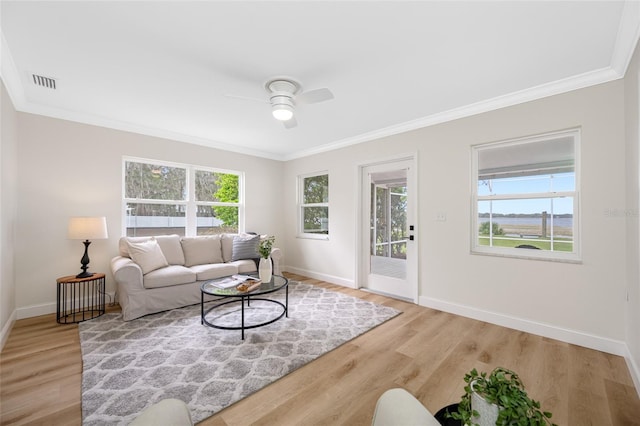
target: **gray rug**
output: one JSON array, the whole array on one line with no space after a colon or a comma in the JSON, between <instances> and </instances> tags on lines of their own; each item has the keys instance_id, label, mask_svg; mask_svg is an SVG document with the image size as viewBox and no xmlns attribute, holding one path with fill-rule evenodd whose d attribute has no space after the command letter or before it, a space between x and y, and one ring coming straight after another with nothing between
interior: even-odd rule
<instances>
[{"instance_id":1,"label":"gray rug","mask_svg":"<svg viewBox=\"0 0 640 426\"><path fill-rule=\"evenodd\" d=\"M165 398L177 398L187 402L194 422L198 422L249 395L333 349L399 314L397 310L311 285L292 281L289 286L289 316L267 326L245 331L245 341L241 340L240 331L221 330L200 325L200 305L197 305L152 315L124 323L120 314L110 314L79 324L83 364L82 389L82 412L84 425L127 424L148 406ZM246 322L254 324L272 316L275 304L255 301L245 310ZM239 324L239 303L225 307L224 315L215 324ZM275 299L284 300L284 292L273 295Z\"/></svg>"}]
</instances>

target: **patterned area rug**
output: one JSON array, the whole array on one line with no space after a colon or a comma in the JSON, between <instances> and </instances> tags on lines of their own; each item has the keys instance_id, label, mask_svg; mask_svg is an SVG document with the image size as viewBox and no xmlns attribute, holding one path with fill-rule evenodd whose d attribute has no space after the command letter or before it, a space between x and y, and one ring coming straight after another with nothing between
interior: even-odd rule
<instances>
[{"instance_id":1,"label":"patterned area rug","mask_svg":"<svg viewBox=\"0 0 640 426\"><path fill-rule=\"evenodd\" d=\"M198 422L247 396L344 343L398 315L400 311L311 285L292 281L289 285L289 316L266 326L245 331L245 341L241 340L240 331L215 329L200 324L200 306L196 305L152 315L124 323L120 314L110 314L79 324L83 363L82 390L83 425L102 425L127 424L148 406L165 398L177 398L186 402L190 409L193 421ZM278 307L274 303L251 301L251 308L244 308L247 324L255 324L273 316ZM239 324L239 304L228 304L216 324ZM275 299L284 300L283 292L273 294Z\"/></svg>"}]
</instances>

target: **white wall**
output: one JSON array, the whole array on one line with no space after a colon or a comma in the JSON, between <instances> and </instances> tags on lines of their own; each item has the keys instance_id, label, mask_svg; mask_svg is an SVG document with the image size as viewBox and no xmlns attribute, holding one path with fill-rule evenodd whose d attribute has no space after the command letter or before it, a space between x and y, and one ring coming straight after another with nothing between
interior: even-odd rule
<instances>
[{"instance_id":1,"label":"white wall","mask_svg":"<svg viewBox=\"0 0 640 426\"><path fill-rule=\"evenodd\" d=\"M55 312L56 278L79 273L83 246L80 241L67 239L67 224L69 216L107 216L109 239L93 241L90 247L90 271L107 273L107 292L114 292L114 285L109 269L109 261L117 252L117 240L121 236L122 156L130 156L244 171L246 178L246 230L272 234L279 240L283 229L281 219L284 208L279 196L282 180L281 165L276 161L136 134L18 112L18 126L20 137L18 152L19 195L16 249L16 304L19 318L51 312Z\"/></svg>"},{"instance_id":2,"label":"white wall","mask_svg":"<svg viewBox=\"0 0 640 426\"><path fill-rule=\"evenodd\" d=\"M634 373L636 389L640 389L640 232L640 76L640 47L637 47L625 77L625 121L627 150L626 161L627 183L627 207L625 213L627 224L626 257L627 263L627 283L629 295L629 301L627 305L626 328L626 339L629 352L628 356L630 367Z\"/></svg>"},{"instance_id":3,"label":"white wall","mask_svg":"<svg viewBox=\"0 0 640 426\"><path fill-rule=\"evenodd\" d=\"M298 174L327 169L330 176L330 241L295 239L295 209L287 209L287 267L321 278L336 277L335 282L355 285L357 182L357 165L417 151L419 203L418 242L420 246L420 300L422 304L569 340L612 352L621 352L624 347L625 275L625 218L606 216L605 211L625 208L624 83L618 81L507 108L334 151L288 162L285 166L287 205L295 206L295 181ZM470 146L476 144L578 127L582 127L581 167L582 264L575 264L470 255ZM435 212L446 212L446 222L435 222Z\"/></svg>"},{"instance_id":4,"label":"white wall","mask_svg":"<svg viewBox=\"0 0 640 426\"><path fill-rule=\"evenodd\" d=\"M418 157L419 204L418 241L420 248L420 303L617 353L627 338L633 357L638 360L637 313L640 306L637 274L630 279L632 302L626 310L628 264L638 259L625 248L637 246L637 237L626 239L627 220L622 216L606 215L606 211L624 211L628 208L626 184L637 179L637 161L630 161L636 172L625 175L625 156L628 150L637 149L637 138L625 140L625 93L634 88L626 79L568 93L284 163L162 139L21 113L9 113L17 118L18 149L17 158L18 193L12 203L20 213L17 219L15 246L9 245L4 250L15 254L15 304L20 318L55 311L55 278L78 272L83 244L66 239L67 218L76 215L107 215L110 240L92 242L90 270L108 272L109 259L116 253L121 226L121 161L123 155L246 171L247 213L246 229L274 234L285 253L286 268L345 285L356 285L357 166L415 152ZM572 264L470 255L470 145L580 126L582 130L581 161L582 264ZM330 236L329 241L296 239L296 178L300 174L327 170L330 176ZM3 275L2 306L6 305L14 286L5 287ZM446 222L435 222L435 212L446 212ZM7 223L3 185L2 224ZM113 282L108 274L107 290L114 292ZM5 162L5 130L3 125L3 167ZM6 240L3 227L3 248Z\"/></svg>"},{"instance_id":5,"label":"white wall","mask_svg":"<svg viewBox=\"0 0 640 426\"><path fill-rule=\"evenodd\" d=\"M18 141L16 112L12 104L3 82L0 82L0 120L1 124L0 145L0 173L1 177L0 188L0 349L2 349L16 316L14 257L15 225L17 213L17 151Z\"/></svg>"}]
</instances>

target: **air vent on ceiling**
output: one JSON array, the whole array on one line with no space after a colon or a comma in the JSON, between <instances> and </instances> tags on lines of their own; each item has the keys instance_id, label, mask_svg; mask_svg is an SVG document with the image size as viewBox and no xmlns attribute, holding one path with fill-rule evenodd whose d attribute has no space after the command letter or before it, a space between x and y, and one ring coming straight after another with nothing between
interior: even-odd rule
<instances>
[{"instance_id":1,"label":"air vent on ceiling","mask_svg":"<svg viewBox=\"0 0 640 426\"><path fill-rule=\"evenodd\" d=\"M38 86L52 89L56 90L56 80L52 78L42 76L34 74L32 74L33 82L34 84Z\"/></svg>"}]
</instances>

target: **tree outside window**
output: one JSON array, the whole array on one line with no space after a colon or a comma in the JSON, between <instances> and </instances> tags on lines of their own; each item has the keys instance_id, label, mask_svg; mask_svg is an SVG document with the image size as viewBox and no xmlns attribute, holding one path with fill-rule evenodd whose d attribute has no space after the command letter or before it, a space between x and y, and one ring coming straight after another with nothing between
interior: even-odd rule
<instances>
[{"instance_id":1,"label":"tree outside window","mask_svg":"<svg viewBox=\"0 0 640 426\"><path fill-rule=\"evenodd\" d=\"M239 174L206 169L190 165L174 164L131 159L125 159L124 164L124 184L125 192L124 199L126 236L143 236L169 234L174 233L180 235L203 235L227 232L238 232L240 208Z\"/></svg>"},{"instance_id":2,"label":"tree outside window","mask_svg":"<svg viewBox=\"0 0 640 426\"><path fill-rule=\"evenodd\" d=\"M320 174L318 175L305 176L300 178L301 188L301 202L300 206L301 212L301 233L309 235L329 235L329 178L328 174Z\"/></svg>"}]
</instances>

